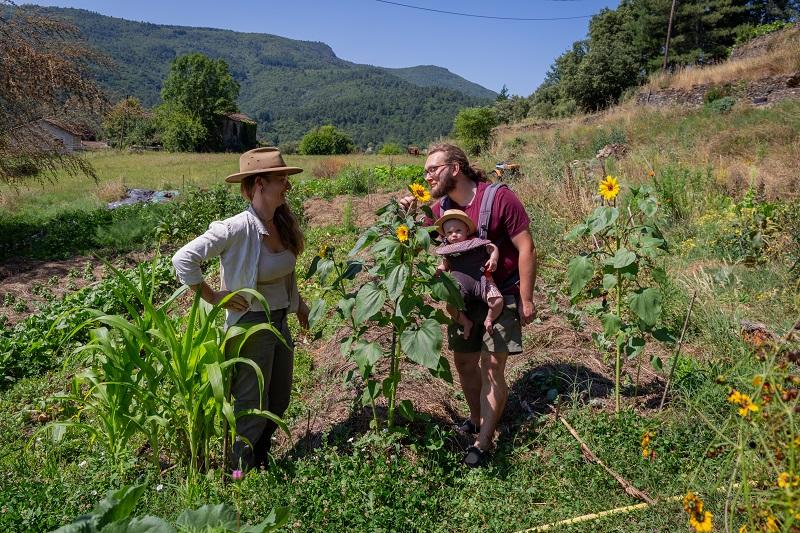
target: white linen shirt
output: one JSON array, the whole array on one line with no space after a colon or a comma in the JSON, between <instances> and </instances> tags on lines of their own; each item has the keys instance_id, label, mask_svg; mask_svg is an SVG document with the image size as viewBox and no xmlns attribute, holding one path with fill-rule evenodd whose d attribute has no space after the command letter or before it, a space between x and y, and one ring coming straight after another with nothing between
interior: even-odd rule
<instances>
[{"instance_id":1,"label":"white linen shirt","mask_svg":"<svg viewBox=\"0 0 800 533\"><path fill-rule=\"evenodd\" d=\"M269 233L251 206L246 210L225 220L212 222L206 232L185 245L174 254L172 260L178 279L183 283L190 286L200 284L204 280L201 268L201 262L216 256L220 256L220 274L222 290L234 291L243 288L256 289L259 260L262 247L262 236ZM296 313L299 305L299 294L295 275L293 272L287 279L287 292L289 296L289 313ZM247 311L237 311L226 309L225 329L236 323ZM241 293L249 304L253 298L251 294Z\"/></svg>"}]
</instances>

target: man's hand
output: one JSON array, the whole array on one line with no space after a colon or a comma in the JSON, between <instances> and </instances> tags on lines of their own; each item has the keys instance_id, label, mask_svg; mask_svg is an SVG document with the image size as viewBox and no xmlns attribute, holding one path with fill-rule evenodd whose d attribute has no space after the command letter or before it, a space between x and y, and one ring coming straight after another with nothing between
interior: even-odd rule
<instances>
[{"instance_id":1,"label":"man's hand","mask_svg":"<svg viewBox=\"0 0 800 533\"><path fill-rule=\"evenodd\" d=\"M521 325L524 326L532 322L536 318L537 312L536 306L532 300L522 300L522 307L520 317L521 321Z\"/></svg>"},{"instance_id":2,"label":"man's hand","mask_svg":"<svg viewBox=\"0 0 800 533\"><path fill-rule=\"evenodd\" d=\"M416 198L412 195L408 195L398 199L398 203L404 210L408 211L411 206L416 202Z\"/></svg>"}]
</instances>

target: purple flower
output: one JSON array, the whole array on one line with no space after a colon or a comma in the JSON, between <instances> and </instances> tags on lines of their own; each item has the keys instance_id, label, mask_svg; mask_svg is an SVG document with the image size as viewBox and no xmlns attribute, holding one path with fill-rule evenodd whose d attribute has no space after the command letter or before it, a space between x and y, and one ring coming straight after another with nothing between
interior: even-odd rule
<instances>
[{"instance_id":1,"label":"purple flower","mask_svg":"<svg viewBox=\"0 0 800 533\"><path fill-rule=\"evenodd\" d=\"M232 472L231 476L234 481L240 481L243 477L243 471L238 469Z\"/></svg>"}]
</instances>

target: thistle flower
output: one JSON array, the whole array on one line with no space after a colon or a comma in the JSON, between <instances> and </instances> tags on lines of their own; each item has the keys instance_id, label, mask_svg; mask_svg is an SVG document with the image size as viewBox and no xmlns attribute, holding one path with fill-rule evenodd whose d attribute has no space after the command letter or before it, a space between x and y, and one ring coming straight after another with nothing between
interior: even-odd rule
<instances>
[{"instance_id":1,"label":"thistle flower","mask_svg":"<svg viewBox=\"0 0 800 533\"><path fill-rule=\"evenodd\" d=\"M240 481L243 477L243 471L239 469L235 470L231 473L232 480L236 481Z\"/></svg>"},{"instance_id":2,"label":"thistle flower","mask_svg":"<svg viewBox=\"0 0 800 533\"><path fill-rule=\"evenodd\" d=\"M409 189L415 199L422 203L425 203L429 201L431 197L431 195L427 188L420 184L414 183L409 185Z\"/></svg>"},{"instance_id":3,"label":"thistle flower","mask_svg":"<svg viewBox=\"0 0 800 533\"><path fill-rule=\"evenodd\" d=\"M620 190L620 185L617 179L610 175L600 182L599 187L599 194L607 201L612 201L619 194Z\"/></svg>"},{"instance_id":4,"label":"thistle flower","mask_svg":"<svg viewBox=\"0 0 800 533\"><path fill-rule=\"evenodd\" d=\"M405 242L408 240L409 236L409 230L407 226L405 225L401 225L397 228L396 232L396 236L400 242Z\"/></svg>"}]
</instances>

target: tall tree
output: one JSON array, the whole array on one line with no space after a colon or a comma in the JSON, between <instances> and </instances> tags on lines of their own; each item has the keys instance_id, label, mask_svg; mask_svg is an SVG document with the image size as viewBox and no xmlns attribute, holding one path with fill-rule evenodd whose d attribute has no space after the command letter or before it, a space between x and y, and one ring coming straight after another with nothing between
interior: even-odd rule
<instances>
[{"instance_id":1,"label":"tall tree","mask_svg":"<svg viewBox=\"0 0 800 533\"><path fill-rule=\"evenodd\" d=\"M55 180L61 169L72 175L83 174L95 178L94 170L87 161L72 153L67 152L41 125L42 119L54 119L67 124L99 113L105 105L103 94L90 75L89 68L92 63L105 62L105 58L93 52L78 41L78 32L74 26L37 14L30 6L17 7L8 0L0 0L0 120L0 181L16 185L27 179L43 182Z\"/></svg>"},{"instance_id":2,"label":"tall tree","mask_svg":"<svg viewBox=\"0 0 800 533\"><path fill-rule=\"evenodd\" d=\"M239 110L236 103L239 92L239 85L233 78L225 61L221 59L214 60L200 53L194 53L176 58L172 63L169 74L164 83L161 94L165 106L161 114L164 120L180 123L190 122L201 125L205 130L205 134L193 149L199 150L215 150L221 148L221 140L216 123L220 114Z\"/></svg>"}]
</instances>

